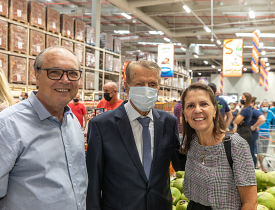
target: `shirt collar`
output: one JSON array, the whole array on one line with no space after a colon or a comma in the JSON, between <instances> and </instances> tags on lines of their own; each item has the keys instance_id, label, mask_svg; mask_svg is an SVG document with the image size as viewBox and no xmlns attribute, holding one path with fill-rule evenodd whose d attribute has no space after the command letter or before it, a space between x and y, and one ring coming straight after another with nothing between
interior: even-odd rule
<instances>
[{"instance_id":1,"label":"shirt collar","mask_svg":"<svg viewBox=\"0 0 275 210\"><path fill-rule=\"evenodd\" d=\"M29 100L30 104L31 104L38 115L41 121L48 118L52 116L49 112L44 106L38 99L36 96L37 92L38 91L33 91L30 95L27 100ZM73 115L70 108L66 105L64 109L64 116L65 116L69 114Z\"/></svg>"},{"instance_id":2,"label":"shirt collar","mask_svg":"<svg viewBox=\"0 0 275 210\"><path fill-rule=\"evenodd\" d=\"M135 120L140 117L143 118L145 117L141 115L135 110L130 102L130 100L125 104L125 108L129 118L130 122ZM148 117L153 121L154 121L153 118L152 110L151 109L147 116Z\"/></svg>"}]
</instances>

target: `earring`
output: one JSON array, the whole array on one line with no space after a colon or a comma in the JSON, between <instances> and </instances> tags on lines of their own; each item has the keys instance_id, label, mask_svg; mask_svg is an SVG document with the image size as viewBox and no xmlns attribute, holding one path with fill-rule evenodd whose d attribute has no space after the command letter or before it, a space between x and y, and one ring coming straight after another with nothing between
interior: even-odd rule
<instances>
[{"instance_id":1,"label":"earring","mask_svg":"<svg viewBox=\"0 0 275 210\"><path fill-rule=\"evenodd\" d=\"M213 119L215 120L216 117L214 115Z\"/></svg>"}]
</instances>

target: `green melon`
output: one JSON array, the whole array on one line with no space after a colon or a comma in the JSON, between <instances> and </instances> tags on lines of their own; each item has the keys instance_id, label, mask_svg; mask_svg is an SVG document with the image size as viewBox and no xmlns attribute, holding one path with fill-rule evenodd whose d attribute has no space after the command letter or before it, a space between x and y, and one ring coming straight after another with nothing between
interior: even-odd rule
<instances>
[{"instance_id":1,"label":"green melon","mask_svg":"<svg viewBox=\"0 0 275 210\"><path fill-rule=\"evenodd\" d=\"M266 192L271 193L275 198L275 187L271 187L269 188L264 192Z\"/></svg>"},{"instance_id":2,"label":"green melon","mask_svg":"<svg viewBox=\"0 0 275 210\"><path fill-rule=\"evenodd\" d=\"M257 208L257 210L270 210L268 208L262 205L258 205ZM173 208L173 210L174 210L174 209Z\"/></svg>"},{"instance_id":3,"label":"green melon","mask_svg":"<svg viewBox=\"0 0 275 210\"><path fill-rule=\"evenodd\" d=\"M176 206L172 205L172 210L176 210Z\"/></svg>"},{"instance_id":4,"label":"green melon","mask_svg":"<svg viewBox=\"0 0 275 210\"><path fill-rule=\"evenodd\" d=\"M271 193L267 192L261 192L257 194L258 196L258 204L262 205L266 207L270 210L275 210L275 198Z\"/></svg>"},{"instance_id":5,"label":"green melon","mask_svg":"<svg viewBox=\"0 0 275 210\"><path fill-rule=\"evenodd\" d=\"M187 198L186 197L182 192L180 200L184 200L191 201Z\"/></svg>"},{"instance_id":6,"label":"green melon","mask_svg":"<svg viewBox=\"0 0 275 210\"><path fill-rule=\"evenodd\" d=\"M181 196L181 192L176 188L174 187L170 187L172 196L172 199L173 205L176 205L178 201L179 201Z\"/></svg>"},{"instance_id":7,"label":"green melon","mask_svg":"<svg viewBox=\"0 0 275 210\"><path fill-rule=\"evenodd\" d=\"M178 178L180 179L176 179L174 182L173 187L176 187L179 191L180 189L181 194L183 191L183 187L184 179L182 178Z\"/></svg>"},{"instance_id":8,"label":"green melon","mask_svg":"<svg viewBox=\"0 0 275 210\"><path fill-rule=\"evenodd\" d=\"M176 177L179 178L184 178L185 171L177 171L176 173Z\"/></svg>"},{"instance_id":9,"label":"green melon","mask_svg":"<svg viewBox=\"0 0 275 210\"><path fill-rule=\"evenodd\" d=\"M176 206L176 210L187 210L188 203L189 202L185 200L182 200L178 201L178 202Z\"/></svg>"},{"instance_id":10,"label":"green melon","mask_svg":"<svg viewBox=\"0 0 275 210\"><path fill-rule=\"evenodd\" d=\"M268 178L267 177L266 173L262 172L264 171L259 170L255 170L256 177L257 183L257 190L260 191L266 189L267 185Z\"/></svg>"},{"instance_id":11,"label":"green melon","mask_svg":"<svg viewBox=\"0 0 275 210\"><path fill-rule=\"evenodd\" d=\"M270 171L272 172L269 172L266 174L267 176L268 181L267 179L267 184L270 188L271 187L275 186L275 171Z\"/></svg>"}]
</instances>

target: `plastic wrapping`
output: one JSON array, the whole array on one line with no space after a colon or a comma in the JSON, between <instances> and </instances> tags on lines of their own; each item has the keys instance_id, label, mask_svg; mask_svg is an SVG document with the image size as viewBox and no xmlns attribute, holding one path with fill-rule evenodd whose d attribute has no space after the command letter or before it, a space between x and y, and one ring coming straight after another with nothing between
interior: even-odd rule
<instances>
[{"instance_id":1,"label":"plastic wrapping","mask_svg":"<svg viewBox=\"0 0 275 210\"><path fill-rule=\"evenodd\" d=\"M22 22L27 23L28 21L27 10L28 12L27 0L10 0L9 11L9 18L13 20L21 21Z\"/></svg>"},{"instance_id":2,"label":"plastic wrapping","mask_svg":"<svg viewBox=\"0 0 275 210\"><path fill-rule=\"evenodd\" d=\"M80 64L83 65L84 65L84 48L83 44L80 44L74 43L74 51L79 60Z\"/></svg>"},{"instance_id":3,"label":"plastic wrapping","mask_svg":"<svg viewBox=\"0 0 275 210\"><path fill-rule=\"evenodd\" d=\"M59 38L57 37L52 36L48 35L46 35L46 48L59 45Z\"/></svg>"},{"instance_id":4,"label":"plastic wrapping","mask_svg":"<svg viewBox=\"0 0 275 210\"><path fill-rule=\"evenodd\" d=\"M79 89L82 89L83 87L83 68L82 71L81 77L78 82L79 86Z\"/></svg>"},{"instance_id":5,"label":"plastic wrapping","mask_svg":"<svg viewBox=\"0 0 275 210\"><path fill-rule=\"evenodd\" d=\"M85 60L85 66L94 68L95 66L95 55L93 53L87 52L86 51Z\"/></svg>"},{"instance_id":6,"label":"plastic wrapping","mask_svg":"<svg viewBox=\"0 0 275 210\"><path fill-rule=\"evenodd\" d=\"M2 69L7 79L8 77L8 55L6 54L0 53L0 69Z\"/></svg>"},{"instance_id":7,"label":"plastic wrapping","mask_svg":"<svg viewBox=\"0 0 275 210\"><path fill-rule=\"evenodd\" d=\"M105 62L105 66L104 70L109 71L113 71L113 55L107 54L106 52L105 59L106 59Z\"/></svg>"},{"instance_id":8,"label":"plastic wrapping","mask_svg":"<svg viewBox=\"0 0 275 210\"><path fill-rule=\"evenodd\" d=\"M26 80L27 66L27 62L26 58L14 56L10 56L9 61L9 82L12 83L26 84Z\"/></svg>"},{"instance_id":9,"label":"plastic wrapping","mask_svg":"<svg viewBox=\"0 0 275 210\"><path fill-rule=\"evenodd\" d=\"M121 63L119 58L115 58L114 56L113 61L113 71L119 73L121 68L121 66L120 68Z\"/></svg>"},{"instance_id":10,"label":"plastic wrapping","mask_svg":"<svg viewBox=\"0 0 275 210\"><path fill-rule=\"evenodd\" d=\"M120 54L121 52L121 40L119 38L115 37L114 40L114 50L113 48L114 52L115 52Z\"/></svg>"},{"instance_id":11,"label":"plastic wrapping","mask_svg":"<svg viewBox=\"0 0 275 210\"><path fill-rule=\"evenodd\" d=\"M3 16L8 17L9 12L8 11L9 9L8 4L9 0L0 0L0 15Z\"/></svg>"},{"instance_id":12,"label":"plastic wrapping","mask_svg":"<svg viewBox=\"0 0 275 210\"><path fill-rule=\"evenodd\" d=\"M87 44L91 44L95 45L96 41L96 32L95 28L92 27L88 25L85 25L85 32L86 42Z\"/></svg>"},{"instance_id":13,"label":"plastic wrapping","mask_svg":"<svg viewBox=\"0 0 275 210\"><path fill-rule=\"evenodd\" d=\"M47 15L46 13L47 19L46 17L47 21L47 25L46 23L47 27L47 31L52 31L50 32L58 33L59 35L60 31L60 12L53 9L49 7L47 7L46 12L47 10Z\"/></svg>"},{"instance_id":14,"label":"plastic wrapping","mask_svg":"<svg viewBox=\"0 0 275 210\"><path fill-rule=\"evenodd\" d=\"M70 16L63 14L61 14L60 17L60 23L61 21L60 28L62 36L66 36L71 38L74 39L74 19Z\"/></svg>"},{"instance_id":15,"label":"plastic wrapping","mask_svg":"<svg viewBox=\"0 0 275 210\"><path fill-rule=\"evenodd\" d=\"M94 88L95 77L95 73L90 72L86 72L86 90L93 90Z\"/></svg>"},{"instance_id":16,"label":"plastic wrapping","mask_svg":"<svg viewBox=\"0 0 275 210\"><path fill-rule=\"evenodd\" d=\"M39 3L35 1L30 1L29 0L28 5L29 22L31 26L36 26L43 29L46 29L46 7L44 5Z\"/></svg>"},{"instance_id":17,"label":"plastic wrapping","mask_svg":"<svg viewBox=\"0 0 275 210\"><path fill-rule=\"evenodd\" d=\"M74 46L73 42L62 39L61 42L61 46L62 46L66 47L72 51L74 51Z\"/></svg>"},{"instance_id":18,"label":"plastic wrapping","mask_svg":"<svg viewBox=\"0 0 275 210\"><path fill-rule=\"evenodd\" d=\"M30 55L34 55L35 56L39 54L39 53L45 49L45 34L41 32L34 30L30 30Z\"/></svg>"},{"instance_id":19,"label":"plastic wrapping","mask_svg":"<svg viewBox=\"0 0 275 210\"><path fill-rule=\"evenodd\" d=\"M29 59L29 78L28 76L29 84L31 85L35 85L36 83L36 79L35 75L34 64L35 60L33 59Z\"/></svg>"},{"instance_id":20,"label":"plastic wrapping","mask_svg":"<svg viewBox=\"0 0 275 210\"><path fill-rule=\"evenodd\" d=\"M27 54L27 45L28 41L27 28L20 26L12 24L10 24L9 33L9 49L10 51L22 53Z\"/></svg>"},{"instance_id":21,"label":"plastic wrapping","mask_svg":"<svg viewBox=\"0 0 275 210\"><path fill-rule=\"evenodd\" d=\"M101 33L100 36L100 47L105 49L113 51L113 36L109 34L105 33Z\"/></svg>"},{"instance_id":22,"label":"plastic wrapping","mask_svg":"<svg viewBox=\"0 0 275 210\"><path fill-rule=\"evenodd\" d=\"M0 49L8 50L8 22L0 20Z\"/></svg>"},{"instance_id":23,"label":"plastic wrapping","mask_svg":"<svg viewBox=\"0 0 275 210\"><path fill-rule=\"evenodd\" d=\"M82 21L78 19L75 19L75 40L83 42L85 41L85 23Z\"/></svg>"}]
</instances>

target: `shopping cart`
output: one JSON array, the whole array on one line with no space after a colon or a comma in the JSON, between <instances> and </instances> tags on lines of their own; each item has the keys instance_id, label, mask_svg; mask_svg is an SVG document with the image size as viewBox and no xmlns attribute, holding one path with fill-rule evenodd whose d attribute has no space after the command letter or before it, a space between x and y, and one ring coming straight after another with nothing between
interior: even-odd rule
<instances>
[{"instance_id":1,"label":"shopping cart","mask_svg":"<svg viewBox=\"0 0 275 210\"><path fill-rule=\"evenodd\" d=\"M257 141L257 150L258 154L256 155L261 155L263 158L263 163L267 165L269 167L271 167L272 171L275 171L275 131L274 127L269 128L271 129L261 129L261 131L259 133L259 137Z\"/></svg>"}]
</instances>

